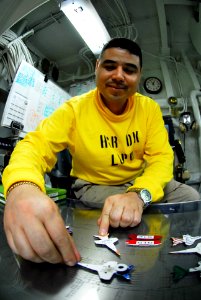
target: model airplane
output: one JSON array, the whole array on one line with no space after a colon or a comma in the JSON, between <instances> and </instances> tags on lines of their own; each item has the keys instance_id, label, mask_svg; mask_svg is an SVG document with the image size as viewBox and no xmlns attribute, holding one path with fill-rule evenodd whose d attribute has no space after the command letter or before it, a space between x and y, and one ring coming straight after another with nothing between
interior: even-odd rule
<instances>
[{"instance_id":1,"label":"model airplane","mask_svg":"<svg viewBox=\"0 0 201 300\"><path fill-rule=\"evenodd\" d=\"M127 280L130 280L131 278L130 272L135 269L133 265L128 265L120 263L118 263L115 261L110 261L100 265L90 264L79 262L77 265L88 269L94 271L98 272L100 279L105 280L112 280L110 279L114 276L113 275L119 276Z\"/></svg>"},{"instance_id":2,"label":"model airplane","mask_svg":"<svg viewBox=\"0 0 201 300\"><path fill-rule=\"evenodd\" d=\"M68 233L72 235L73 231L71 227L69 226L71 225L67 225L65 226L68 232Z\"/></svg>"},{"instance_id":3,"label":"model airplane","mask_svg":"<svg viewBox=\"0 0 201 300\"><path fill-rule=\"evenodd\" d=\"M201 236L196 236L194 237L188 234L184 235L183 234L182 238L178 238L174 237L171 238L173 243L173 246L183 243L184 243L188 246L192 245L196 240L201 239Z\"/></svg>"},{"instance_id":4,"label":"model airplane","mask_svg":"<svg viewBox=\"0 0 201 300\"><path fill-rule=\"evenodd\" d=\"M201 243L198 243L196 247L192 248L184 249L186 250L174 251L168 253L174 254L178 254L182 253L180 254L193 253L197 253L201 255Z\"/></svg>"},{"instance_id":5,"label":"model airplane","mask_svg":"<svg viewBox=\"0 0 201 300\"><path fill-rule=\"evenodd\" d=\"M198 267L191 268L190 267L189 272L194 272L199 271L200 273L200 278L201 276L201 261L198 262Z\"/></svg>"},{"instance_id":6,"label":"model airplane","mask_svg":"<svg viewBox=\"0 0 201 300\"><path fill-rule=\"evenodd\" d=\"M111 250L115 252L116 254L120 256L120 252L117 249L115 245L116 242L118 242L118 238L114 237L115 238L109 238L109 234L108 234L104 236L97 235L93 235L95 236L93 237L97 239L93 241L96 243L94 244L101 245L108 247Z\"/></svg>"},{"instance_id":7,"label":"model airplane","mask_svg":"<svg viewBox=\"0 0 201 300\"><path fill-rule=\"evenodd\" d=\"M198 264L198 266L193 268L189 268L189 270L183 268L179 266L174 266L173 269L173 273L172 271L173 276L173 280L176 282L177 282L181 279L185 277L187 275L192 272L200 272L200 278L201 276L201 261L199 261Z\"/></svg>"},{"instance_id":8,"label":"model airplane","mask_svg":"<svg viewBox=\"0 0 201 300\"><path fill-rule=\"evenodd\" d=\"M132 246L156 246L161 244L161 242L162 236L158 235L144 235L130 234L128 235L129 239L130 240L126 240L125 244Z\"/></svg>"}]
</instances>

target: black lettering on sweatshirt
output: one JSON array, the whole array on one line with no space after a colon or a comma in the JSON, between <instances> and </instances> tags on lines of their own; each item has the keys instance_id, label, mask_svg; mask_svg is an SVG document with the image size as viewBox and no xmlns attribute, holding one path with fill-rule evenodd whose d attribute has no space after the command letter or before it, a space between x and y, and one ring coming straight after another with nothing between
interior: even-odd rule
<instances>
[{"instance_id":1,"label":"black lettering on sweatshirt","mask_svg":"<svg viewBox=\"0 0 201 300\"><path fill-rule=\"evenodd\" d=\"M126 137L126 142L127 146L130 146L134 144L135 143L139 143L138 131L134 132L130 133L132 134L127 134Z\"/></svg>"},{"instance_id":2,"label":"black lettering on sweatshirt","mask_svg":"<svg viewBox=\"0 0 201 300\"><path fill-rule=\"evenodd\" d=\"M132 161L134 157L133 152L131 152L131 153L127 155L126 153L116 154L112 154L111 157L111 166L116 166L122 164L124 164L126 160L128 160Z\"/></svg>"},{"instance_id":3,"label":"black lettering on sweatshirt","mask_svg":"<svg viewBox=\"0 0 201 300\"><path fill-rule=\"evenodd\" d=\"M118 141L116 136L113 136L109 137L105 135L100 135L100 140L101 148L109 148L107 147L114 148L118 148Z\"/></svg>"}]
</instances>

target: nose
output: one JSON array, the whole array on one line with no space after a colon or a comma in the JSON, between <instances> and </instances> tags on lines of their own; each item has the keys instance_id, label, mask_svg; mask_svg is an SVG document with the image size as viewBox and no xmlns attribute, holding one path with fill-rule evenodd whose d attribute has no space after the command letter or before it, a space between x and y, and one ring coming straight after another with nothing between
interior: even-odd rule
<instances>
[{"instance_id":1,"label":"nose","mask_svg":"<svg viewBox=\"0 0 201 300\"><path fill-rule=\"evenodd\" d=\"M119 66L114 70L112 78L117 80L122 81L124 80L124 74L123 70L121 66Z\"/></svg>"}]
</instances>

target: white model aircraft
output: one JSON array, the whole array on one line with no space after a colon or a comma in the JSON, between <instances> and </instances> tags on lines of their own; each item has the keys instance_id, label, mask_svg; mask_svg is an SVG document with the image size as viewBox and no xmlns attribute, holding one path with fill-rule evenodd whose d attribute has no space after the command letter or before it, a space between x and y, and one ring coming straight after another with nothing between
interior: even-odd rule
<instances>
[{"instance_id":1,"label":"white model aircraft","mask_svg":"<svg viewBox=\"0 0 201 300\"><path fill-rule=\"evenodd\" d=\"M108 234L104 236L96 235L94 235L94 238L96 238L96 240L94 240L95 244L102 245L107 247L111 250L115 252L116 254L120 256L120 252L119 252L114 244L117 242L118 242L118 238L114 237L115 238L109 238L109 234Z\"/></svg>"}]
</instances>

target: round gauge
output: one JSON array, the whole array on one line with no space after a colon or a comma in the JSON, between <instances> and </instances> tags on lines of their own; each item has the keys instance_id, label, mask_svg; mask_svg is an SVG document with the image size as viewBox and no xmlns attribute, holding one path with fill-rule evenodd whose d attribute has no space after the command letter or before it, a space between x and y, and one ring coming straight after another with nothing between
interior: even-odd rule
<instances>
[{"instance_id":1,"label":"round gauge","mask_svg":"<svg viewBox=\"0 0 201 300\"><path fill-rule=\"evenodd\" d=\"M147 93L154 94L160 93L162 89L162 83L160 79L156 77L149 77L145 79L144 84L144 88Z\"/></svg>"}]
</instances>

